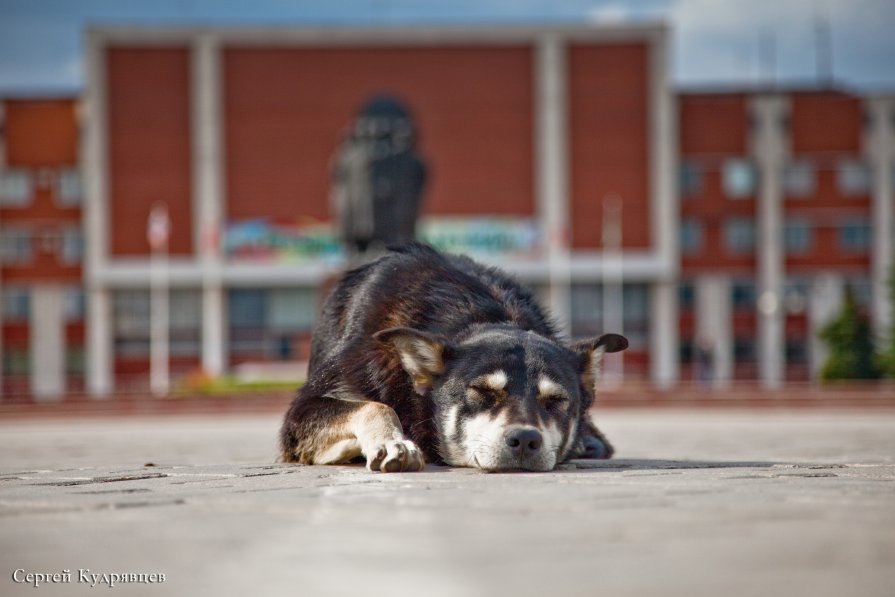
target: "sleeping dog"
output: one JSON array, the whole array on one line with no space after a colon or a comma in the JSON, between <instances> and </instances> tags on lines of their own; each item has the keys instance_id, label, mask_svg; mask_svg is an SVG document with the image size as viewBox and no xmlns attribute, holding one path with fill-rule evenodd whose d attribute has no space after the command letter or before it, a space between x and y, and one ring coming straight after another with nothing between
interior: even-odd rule
<instances>
[{"instance_id":1,"label":"sleeping dog","mask_svg":"<svg viewBox=\"0 0 895 597\"><path fill-rule=\"evenodd\" d=\"M465 257L443 254L425 245L414 243L394 250L373 262L346 273L329 295L312 342L308 378L286 413L280 436L283 461L310 464L339 464L362 458L373 472L419 471L429 462L482 469L548 471L569 458L610 458L613 448L588 418L603 353L626 349L628 340L618 334L607 334L568 346L562 341L531 293L499 270L483 266Z\"/></svg>"}]
</instances>

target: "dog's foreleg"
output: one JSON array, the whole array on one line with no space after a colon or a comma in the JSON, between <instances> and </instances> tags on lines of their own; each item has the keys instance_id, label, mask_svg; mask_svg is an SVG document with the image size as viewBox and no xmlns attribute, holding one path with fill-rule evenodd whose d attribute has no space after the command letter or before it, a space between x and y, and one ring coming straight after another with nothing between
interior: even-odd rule
<instances>
[{"instance_id":1,"label":"dog's foreleg","mask_svg":"<svg viewBox=\"0 0 895 597\"><path fill-rule=\"evenodd\" d=\"M592 459L608 459L612 457L615 451L613 446L604 435L592 422L586 414L582 416L579 426L578 440L567 458Z\"/></svg>"},{"instance_id":2,"label":"dog's foreleg","mask_svg":"<svg viewBox=\"0 0 895 597\"><path fill-rule=\"evenodd\" d=\"M347 462L359 456L364 456L368 470L387 472L416 471L423 470L425 463L422 453L416 445L404 436L399 420L393 409L384 404L363 400L345 400L328 397L313 397L300 399L288 413L281 434L284 461L308 464L335 464Z\"/></svg>"}]
</instances>

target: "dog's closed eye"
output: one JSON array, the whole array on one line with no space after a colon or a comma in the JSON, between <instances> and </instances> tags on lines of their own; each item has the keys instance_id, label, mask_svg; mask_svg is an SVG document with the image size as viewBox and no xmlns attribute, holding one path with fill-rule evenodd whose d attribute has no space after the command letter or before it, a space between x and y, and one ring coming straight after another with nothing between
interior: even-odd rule
<instances>
[{"instance_id":1,"label":"dog's closed eye","mask_svg":"<svg viewBox=\"0 0 895 597\"><path fill-rule=\"evenodd\" d=\"M566 408L569 402L568 394L562 386L548 377L541 377L538 384L538 399L548 410L560 410Z\"/></svg>"},{"instance_id":2,"label":"dog's closed eye","mask_svg":"<svg viewBox=\"0 0 895 597\"><path fill-rule=\"evenodd\" d=\"M503 395L503 391L494 388L487 385L476 384L469 387L468 395L473 402L484 408L492 408Z\"/></svg>"}]
</instances>

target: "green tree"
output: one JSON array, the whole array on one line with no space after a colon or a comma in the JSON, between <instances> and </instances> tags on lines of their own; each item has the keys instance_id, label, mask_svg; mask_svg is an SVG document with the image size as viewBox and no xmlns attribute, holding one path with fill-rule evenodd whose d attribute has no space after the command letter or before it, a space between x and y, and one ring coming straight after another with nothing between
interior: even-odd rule
<instances>
[{"instance_id":1,"label":"green tree","mask_svg":"<svg viewBox=\"0 0 895 597\"><path fill-rule=\"evenodd\" d=\"M821 371L821 379L826 380L849 379L876 379L880 377L880 372L876 362L873 334L867 317L861 310L851 291L847 290L841 314L819 331L819 338L828 345L830 352L829 356Z\"/></svg>"},{"instance_id":2,"label":"green tree","mask_svg":"<svg viewBox=\"0 0 895 597\"><path fill-rule=\"evenodd\" d=\"M888 278L889 296L891 305L890 309L892 314L889 328L886 335L882 340L882 344L879 352L878 361L880 370L888 377L895 378L895 267L893 267Z\"/></svg>"}]
</instances>

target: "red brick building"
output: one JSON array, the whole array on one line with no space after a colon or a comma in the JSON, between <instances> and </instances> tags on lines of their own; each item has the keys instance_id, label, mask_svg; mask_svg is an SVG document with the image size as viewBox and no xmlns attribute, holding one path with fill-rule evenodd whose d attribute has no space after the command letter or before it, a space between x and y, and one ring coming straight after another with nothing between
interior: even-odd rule
<instances>
[{"instance_id":1,"label":"red brick building","mask_svg":"<svg viewBox=\"0 0 895 597\"><path fill-rule=\"evenodd\" d=\"M4 393L31 393L37 396L53 396L65 391L83 390L84 352L84 301L82 287L81 181L78 157L78 148L81 131L77 101L71 97L4 99L0 105L0 118L3 134L0 144L0 245L0 292L2 296L2 344L3 388Z\"/></svg>"},{"instance_id":2,"label":"red brick building","mask_svg":"<svg viewBox=\"0 0 895 597\"><path fill-rule=\"evenodd\" d=\"M862 96L838 90L797 88L727 92L685 92L679 96L680 125L682 306L679 320L685 369L703 349L711 351L717 379L813 380L826 355L817 338L817 331L838 309L846 286L865 307L881 333L892 316L884 283L892 264L892 240L895 102L891 98Z\"/></svg>"},{"instance_id":3,"label":"red brick building","mask_svg":"<svg viewBox=\"0 0 895 597\"><path fill-rule=\"evenodd\" d=\"M46 282L76 297L80 279L87 303L86 342L78 309L65 326L64 368L45 378L43 395L78 384L82 345L86 351L87 388L95 395L146 387L150 360L150 250L145 232L148 214L162 201L172 224L166 278L170 288L169 360L175 377L198 368L217 375L245 362L304 359L323 283L344 265L333 237L328 199L329 165L347 126L368 98L388 92L409 106L421 134L418 148L430 165L420 233L430 242L461 238L459 247L509 270L540 293L567 332L578 337L610 329L625 333L633 344L621 359L608 360L608 371L665 384L701 376L723 382L758 378L768 385L812 378L824 356L815 332L836 310L846 285L866 304L879 331L891 319L883 281L892 261L893 165L895 161L895 100L822 89L672 90L667 77L667 30L661 25L476 29L94 29L87 36L88 77L83 102L85 126L78 127L76 102L5 102L3 183L14 191L0 211L6 261L0 278L4 293L4 387L36 390L41 381L18 363L50 345L48 331L34 332L37 300L48 302ZM82 127L85 241L84 272L35 240L47 231L74 240L79 207L53 199L63 181L77 180L77 140ZM244 239L246 229L276 238L262 251ZM31 315L16 315L17 289L28 290ZM34 182L26 200L16 188L26 170ZM474 244L482 229L501 236L496 244ZM26 244L37 252L27 264L16 262Z\"/></svg>"},{"instance_id":4,"label":"red brick building","mask_svg":"<svg viewBox=\"0 0 895 597\"><path fill-rule=\"evenodd\" d=\"M664 26L476 29L443 28L388 30L158 30L96 29L88 35L87 231L86 276L90 317L90 387L103 394L148 367L149 248L142 233L149 212L159 199L167 202L172 226L169 267L173 309L181 319L172 325L172 368L200 367L216 375L245 360L301 357L314 318L321 282L340 268L339 259L249 259L232 252L233 227L257 221L329 224L329 164L347 125L370 97L385 92L401 99L414 115L431 174L424 201L423 228L469 231L484 219L516 232L534 228L537 237L523 254L496 252L479 256L500 263L545 294L565 328L577 335L601 329L600 284L607 274L632 307L619 320L633 340L625 365L628 374L668 381L676 377L675 273L677 266L673 176L673 101L667 81ZM609 257L602 253L601 218L606 197L624 198L620 248Z\"/></svg>"}]
</instances>

